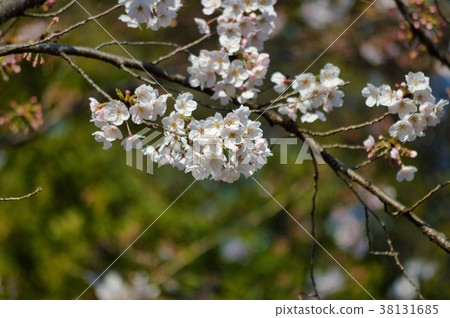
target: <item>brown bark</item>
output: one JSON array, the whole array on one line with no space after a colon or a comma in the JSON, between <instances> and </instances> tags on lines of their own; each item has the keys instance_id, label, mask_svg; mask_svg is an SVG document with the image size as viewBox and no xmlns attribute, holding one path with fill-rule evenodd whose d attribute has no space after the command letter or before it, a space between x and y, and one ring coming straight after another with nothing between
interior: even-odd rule
<instances>
[{"instance_id":1,"label":"brown bark","mask_svg":"<svg viewBox=\"0 0 450 318\"><path fill-rule=\"evenodd\" d=\"M33 7L44 4L46 0L0 0L0 24L6 23L9 19L20 16L26 10Z\"/></svg>"}]
</instances>

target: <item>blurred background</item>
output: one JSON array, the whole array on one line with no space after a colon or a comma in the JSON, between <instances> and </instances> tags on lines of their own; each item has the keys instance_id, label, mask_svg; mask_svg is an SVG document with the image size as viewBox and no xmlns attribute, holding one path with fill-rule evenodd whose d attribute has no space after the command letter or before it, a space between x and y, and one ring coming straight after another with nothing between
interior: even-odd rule
<instances>
[{"instance_id":1,"label":"blurred background","mask_svg":"<svg viewBox=\"0 0 450 318\"><path fill-rule=\"evenodd\" d=\"M191 176L170 167L157 168L152 176L125 164L125 150L117 143L106 152L92 137L96 127L90 122L89 97L102 98L64 61L48 56L32 57L19 63L20 71L2 60L0 117L23 108L31 115L1 126L0 149L0 197L20 196L42 185L43 191L31 198L17 202L0 202L0 298L5 299L74 299L142 233L194 180ZM82 298L89 299L296 299L313 292L309 277L311 239L253 180L242 178L233 185L211 181L196 182L110 269ZM430 77L434 95L438 98L449 98L445 90L450 84L450 71L428 56L420 45L413 41L392 0L379 1L310 68L316 75L324 65L331 62L341 68L341 78L346 81L344 106L330 114L326 123L302 124L305 128L321 131L363 122L380 116L385 110L367 108L360 92L368 81L376 85L400 83L409 71L422 71ZM391 257L369 255L367 245L364 210L352 193L328 166L320 166L316 216L317 240L377 299L409 299L417 297ZM301 72L339 36L370 3L356 0L285 0L275 4L278 15L276 31L264 47L271 59L268 77L277 70L293 77ZM418 167L414 182L396 183L397 168L382 160L359 171L406 205L411 205L435 186L450 178L450 128L447 114L439 126L427 130L427 136L407 145L418 152L418 157L404 163ZM427 299L449 299L449 256L429 241L405 219L386 215L382 204L369 194L361 192L371 208L384 220L400 259ZM288 165L280 165L280 148L275 146L269 163L254 176L305 228L309 229L313 189L313 168L311 162L293 165L302 146L289 146ZM168 41L184 45L199 37L193 18L203 17L199 3L186 2L173 26L159 31L131 29L117 19L123 10L119 9L99 20L119 41ZM368 295L350 279L324 251L316 250L315 273L320 296L330 299L368 299ZM82 58L73 58L102 88L113 95L116 88L133 90L141 83L110 65ZM447 188L435 194L416 210L417 214L442 232L450 234L449 192ZM51 20L21 17L2 38L2 44L39 37L50 25ZM112 39L92 21L63 38L58 43L94 47ZM318 140L324 144L343 143L360 145L368 135L387 134L387 129L393 122L387 119L373 127ZM449 49L449 29L436 13L423 14L440 48ZM150 61L171 51L167 46L127 47L137 59ZM63 29L87 16L76 4L49 30ZM365 150L329 150L334 155L351 166L366 160ZM160 65L186 75L188 63L186 54L182 53ZM371 219L371 234L375 250L387 250L382 229ZM101 12L117 2L111 1L79 1L93 13ZM288 136L280 129L262 122L266 138ZM214 38L190 50L196 55L201 48L218 48ZM259 102L277 97L271 89L259 96ZM107 47L105 51L125 55L118 47ZM202 109L197 117L212 115L210 111ZM441 11L450 16L443 0ZM67 2L58 0L55 8Z\"/></svg>"}]
</instances>

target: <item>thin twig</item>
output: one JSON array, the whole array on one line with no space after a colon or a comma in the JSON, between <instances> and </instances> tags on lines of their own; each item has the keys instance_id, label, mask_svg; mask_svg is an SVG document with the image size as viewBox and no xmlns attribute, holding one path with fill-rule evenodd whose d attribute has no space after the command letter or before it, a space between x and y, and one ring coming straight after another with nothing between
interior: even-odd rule
<instances>
[{"instance_id":1,"label":"thin twig","mask_svg":"<svg viewBox=\"0 0 450 318\"><path fill-rule=\"evenodd\" d=\"M181 137L187 137L187 134L179 133L170 129L166 127L153 122L145 121L142 122L147 126L159 131L163 132L167 132L176 136Z\"/></svg>"},{"instance_id":2,"label":"thin twig","mask_svg":"<svg viewBox=\"0 0 450 318\"><path fill-rule=\"evenodd\" d=\"M318 191L319 181L319 174L316 157L314 153L312 153L314 172L313 181L314 179L314 192L312 198L312 206L310 214L311 222L311 234L314 239L312 241L310 260L310 277L314 292L314 296L320 300L320 296L317 289L314 272L315 266L315 258L317 243L316 244L315 221L316 199Z\"/></svg>"},{"instance_id":3,"label":"thin twig","mask_svg":"<svg viewBox=\"0 0 450 318\"><path fill-rule=\"evenodd\" d=\"M14 25L19 21L19 17L15 17L17 18L14 18L12 22L3 30L0 30L0 37L3 37L7 32L11 30Z\"/></svg>"},{"instance_id":4,"label":"thin twig","mask_svg":"<svg viewBox=\"0 0 450 318\"><path fill-rule=\"evenodd\" d=\"M198 39L185 45L181 47L179 47L170 53L164 56L163 56L152 62L152 64L159 64L159 63L172 57L179 53L179 52L186 51L190 48L200 43L211 36L213 34L206 34Z\"/></svg>"},{"instance_id":5,"label":"thin twig","mask_svg":"<svg viewBox=\"0 0 450 318\"><path fill-rule=\"evenodd\" d=\"M388 246L389 250L388 252L374 252L373 250L369 249L370 254L379 255L389 256L393 258L397 267L399 268L402 274L407 280L410 284L415 290L420 299L424 300L424 298L420 291L418 287L412 280L409 276L401 262L398 256L399 253L396 251L394 247L388 231L385 224L379 217L375 212L370 209L356 190L351 183L338 172L335 172L340 179L344 181L349 188L354 194L363 206L365 210L365 213L370 212L373 217L375 218L382 228L384 233L386 242Z\"/></svg>"},{"instance_id":6,"label":"thin twig","mask_svg":"<svg viewBox=\"0 0 450 318\"><path fill-rule=\"evenodd\" d=\"M44 44L60 37L63 35L68 33L79 27L84 25L89 22L97 19L104 16L123 6L118 4L94 16L85 19L61 31L56 32L51 34L45 38L41 40L35 42L15 44L7 46L16 49L29 49L38 45ZM3 55L4 51L0 51L0 54Z\"/></svg>"},{"instance_id":7,"label":"thin twig","mask_svg":"<svg viewBox=\"0 0 450 318\"><path fill-rule=\"evenodd\" d=\"M365 150L365 147L362 145L356 145L338 144L331 144L329 145L322 145L322 148L325 149L343 149L360 150Z\"/></svg>"},{"instance_id":8,"label":"thin twig","mask_svg":"<svg viewBox=\"0 0 450 318\"><path fill-rule=\"evenodd\" d=\"M412 211L415 209L426 200L433 194L443 188L449 184L450 184L450 180L446 182L437 186L433 189L428 192L425 196L420 199L413 205L405 211L401 212L403 213L407 213Z\"/></svg>"},{"instance_id":9,"label":"thin twig","mask_svg":"<svg viewBox=\"0 0 450 318\"><path fill-rule=\"evenodd\" d=\"M105 98L109 101L113 101L113 98L96 84L79 66L75 64L71 58L66 54L62 52L61 51L60 56L67 61L69 65L79 73L87 82Z\"/></svg>"},{"instance_id":10,"label":"thin twig","mask_svg":"<svg viewBox=\"0 0 450 318\"><path fill-rule=\"evenodd\" d=\"M378 154L378 155L371 158L353 167L351 167L352 170L356 170L363 167L368 165L377 160L384 157L389 151L390 150L385 149L385 150Z\"/></svg>"},{"instance_id":11,"label":"thin twig","mask_svg":"<svg viewBox=\"0 0 450 318\"><path fill-rule=\"evenodd\" d=\"M324 137L333 135L338 133L351 131L354 130L360 129L374 124L381 121L391 114L387 111L386 113L379 117L371 121L365 122L357 125L353 125L345 127L343 127L325 132L304 131L308 134L308 135L318 137Z\"/></svg>"},{"instance_id":12,"label":"thin twig","mask_svg":"<svg viewBox=\"0 0 450 318\"><path fill-rule=\"evenodd\" d=\"M0 47L0 56L16 53L23 53L27 52L38 53L45 53L58 56L61 51L68 55L81 56L101 61L118 67L122 64L130 68L137 69L144 69L150 73L158 77L210 96L214 94L214 90L206 89L194 88L190 86L187 78L181 74L158 67L152 64L127 58L109 53L97 51L92 48L50 44L43 44L32 47L24 48L17 48L17 46L11 45ZM327 164L334 170L340 172L376 196L382 201L397 211L406 211L407 207L387 194L374 184L351 169L329 153L318 143L313 139L309 138L310 142L320 153ZM432 227L412 212L401 214L416 227L431 241L448 253L450 253L450 241L445 234ZM263 115L270 124L281 126L288 133L294 134L298 138L303 141L309 137L307 133L299 127L297 123L271 110L267 110ZM251 109L258 109L259 105L254 101L250 101L244 104ZM240 106L240 103L236 100L232 100L233 104Z\"/></svg>"},{"instance_id":13,"label":"thin twig","mask_svg":"<svg viewBox=\"0 0 450 318\"><path fill-rule=\"evenodd\" d=\"M0 197L0 201L18 201L31 197L40 192L43 190L42 187L38 187L36 190L26 195L19 197L1 198Z\"/></svg>"},{"instance_id":14,"label":"thin twig","mask_svg":"<svg viewBox=\"0 0 450 318\"><path fill-rule=\"evenodd\" d=\"M58 10L53 12L43 13L29 13L25 12L21 15L28 17L41 18L48 18L57 16L61 14L67 10L76 3L76 0L73 0L66 5Z\"/></svg>"},{"instance_id":15,"label":"thin twig","mask_svg":"<svg viewBox=\"0 0 450 318\"><path fill-rule=\"evenodd\" d=\"M151 41L134 41L136 42L128 41L109 41L111 42L106 42L99 45L94 49L99 50L105 47L110 46L118 45L123 46L127 45L130 46L136 46L155 45L170 46L178 48L181 46L177 44L169 42Z\"/></svg>"}]
</instances>

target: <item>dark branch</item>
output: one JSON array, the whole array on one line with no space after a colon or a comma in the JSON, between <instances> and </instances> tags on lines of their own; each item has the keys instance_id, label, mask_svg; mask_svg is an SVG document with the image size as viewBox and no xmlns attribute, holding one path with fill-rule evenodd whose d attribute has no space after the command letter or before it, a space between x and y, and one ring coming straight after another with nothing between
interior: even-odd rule
<instances>
[{"instance_id":1,"label":"dark branch","mask_svg":"<svg viewBox=\"0 0 450 318\"><path fill-rule=\"evenodd\" d=\"M414 21L409 12L405 4L400 0L394 0L399 10L405 19L408 23L412 32L417 39L426 47L429 54L440 60L443 64L450 68L450 59L449 55L441 51L437 48L433 42L425 33L421 28L416 28L414 25Z\"/></svg>"},{"instance_id":2,"label":"dark branch","mask_svg":"<svg viewBox=\"0 0 450 318\"><path fill-rule=\"evenodd\" d=\"M46 0L4 0L0 2L0 25L12 18L20 16L26 10L33 7L44 4Z\"/></svg>"},{"instance_id":3,"label":"dark branch","mask_svg":"<svg viewBox=\"0 0 450 318\"><path fill-rule=\"evenodd\" d=\"M283 127L287 132L291 133L301 140L308 143L311 148L317 150L322 156L325 162L335 171L339 172L348 178L379 198L382 202L394 209L397 213L403 215L418 228L428 239L436 244L448 253L450 253L450 241L445 234L438 231L427 224L416 215L408 211L407 207L387 194L381 189L369 181L331 155L319 144L300 128L298 127L297 123L288 118L284 117L272 110L267 110L262 114L270 124ZM189 84L187 78L180 74L160 68L151 63L131 59L85 47L79 47L51 44L41 44L28 47L18 47L13 45L0 47L0 56L15 53L23 53L27 52L38 53L44 53L59 56L63 53L70 55L86 57L105 62L120 68L124 66L129 68L147 71L157 77L173 82L209 95L215 94L213 90L209 89L192 88ZM258 109L259 105L251 102L246 104L252 109ZM233 102L239 105L238 101Z\"/></svg>"}]
</instances>

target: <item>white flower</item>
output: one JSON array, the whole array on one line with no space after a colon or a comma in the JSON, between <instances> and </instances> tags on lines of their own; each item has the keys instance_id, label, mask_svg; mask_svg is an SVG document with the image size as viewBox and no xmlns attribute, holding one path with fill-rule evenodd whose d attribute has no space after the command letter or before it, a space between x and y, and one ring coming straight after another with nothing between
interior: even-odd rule
<instances>
[{"instance_id":1,"label":"white flower","mask_svg":"<svg viewBox=\"0 0 450 318\"><path fill-rule=\"evenodd\" d=\"M289 117L294 121L298 120L297 119L297 110L295 106L294 107L290 106L283 106L278 109L278 112L283 115L287 115Z\"/></svg>"},{"instance_id":2,"label":"white flower","mask_svg":"<svg viewBox=\"0 0 450 318\"><path fill-rule=\"evenodd\" d=\"M423 90L429 88L429 77L426 77L423 72L418 72L416 73L410 72L405 76L408 87L408 89L412 92L414 92L418 90Z\"/></svg>"},{"instance_id":3,"label":"white flower","mask_svg":"<svg viewBox=\"0 0 450 318\"><path fill-rule=\"evenodd\" d=\"M210 34L210 28L206 21L202 19L198 18L194 18L194 20L197 25L200 34Z\"/></svg>"},{"instance_id":4,"label":"white flower","mask_svg":"<svg viewBox=\"0 0 450 318\"><path fill-rule=\"evenodd\" d=\"M127 14L119 16L119 20L126 22L129 27L134 28L140 27L140 24L146 24L147 28L151 28L153 30L157 30L161 27L166 27L170 25L172 20L177 17L177 12L181 7L182 5L180 0L131 0L127 1L119 0L119 3L125 5L125 10Z\"/></svg>"},{"instance_id":5,"label":"white flower","mask_svg":"<svg viewBox=\"0 0 450 318\"><path fill-rule=\"evenodd\" d=\"M234 113L228 113L226 117L224 118L223 122L224 128L225 128L232 131L236 131L240 129L242 125L240 119L238 115Z\"/></svg>"},{"instance_id":6,"label":"white flower","mask_svg":"<svg viewBox=\"0 0 450 318\"><path fill-rule=\"evenodd\" d=\"M111 125L106 125L102 127L102 129L104 133L104 137L109 141L113 141L117 139L123 139L123 136L120 130L117 126Z\"/></svg>"},{"instance_id":7,"label":"white flower","mask_svg":"<svg viewBox=\"0 0 450 318\"><path fill-rule=\"evenodd\" d=\"M425 128L426 128L427 124L425 117L421 114L419 113L415 113L411 115L406 117L405 117L411 124L414 129L415 134L419 136L421 136L422 135Z\"/></svg>"},{"instance_id":8,"label":"white flower","mask_svg":"<svg viewBox=\"0 0 450 318\"><path fill-rule=\"evenodd\" d=\"M422 104L426 102L429 102L434 104L435 100L434 96L433 96L430 88L425 88L427 89L417 90L414 93L414 99L418 104Z\"/></svg>"},{"instance_id":9,"label":"white flower","mask_svg":"<svg viewBox=\"0 0 450 318\"><path fill-rule=\"evenodd\" d=\"M256 0L242 0L242 6L245 12L249 12L254 11L258 9L258 1Z\"/></svg>"},{"instance_id":10,"label":"white flower","mask_svg":"<svg viewBox=\"0 0 450 318\"><path fill-rule=\"evenodd\" d=\"M214 117L208 117L205 121L204 127L205 129L205 133L207 136L216 137L220 135L220 133L223 123L223 118L221 114L220 113L216 113Z\"/></svg>"},{"instance_id":11,"label":"white flower","mask_svg":"<svg viewBox=\"0 0 450 318\"><path fill-rule=\"evenodd\" d=\"M343 101L342 97L344 97L344 93L343 92L336 89L333 89L327 94L324 106L324 110L327 112L331 112L333 108L333 107L338 108L338 107L342 107L343 103Z\"/></svg>"},{"instance_id":12,"label":"white flower","mask_svg":"<svg viewBox=\"0 0 450 318\"><path fill-rule=\"evenodd\" d=\"M189 127L188 125L190 131L189 134L189 139L194 140L192 139L204 137L205 135L205 129L204 124L205 126L205 121L203 120L198 120L200 121L194 120L193 120L189 123Z\"/></svg>"},{"instance_id":13,"label":"white flower","mask_svg":"<svg viewBox=\"0 0 450 318\"><path fill-rule=\"evenodd\" d=\"M166 129L170 132L177 133L184 133L184 125L185 125L184 121L181 117L180 113L173 111L172 111L170 115L162 119L162 123Z\"/></svg>"},{"instance_id":14,"label":"white flower","mask_svg":"<svg viewBox=\"0 0 450 318\"><path fill-rule=\"evenodd\" d=\"M109 102L106 106L106 110L104 115L104 119L110 122L114 125L121 125L124 121L129 119L130 115L126 106L120 101L112 101L114 102Z\"/></svg>"},{"instance_id":15,"label":"white flower","mask_svg":"<svg viewBox=\"0 0 450 318\"><path fill-rule=\"evenodd\" d=\"M417 172L417 168L413 166L402 166L402 167L397 174L396 178L398 182L405 180L409 182L413 180L414 178L414 173Z\"/></svg>"},{"instance_id":16,"label":"white flower","mask_svg":"<svg viewBox=\"0 0 450 318\"><path fill-rule=\"evenodd\" d=\"M414 129L409 121L405 120L400 120L390 127L389 132L390 136L393 137L398 137L401 142L409 141L413 141L414 140L416 136L414 132Z\"/></svg>"},{"instance_id":17,"label":"white flower","mask_svg":"<svg viewBox=\"0 0 450 318\"><path fill-rule=\"evenodd\" d=\"M155 89L154 90L152 86L143 84L137 88L136 87L135 94L138 102L146 103L154 100L158 95L158 90Z\"/></svg>"},{"instance_id":18,"label":"white flower","mask_svg":"<svg viewBox=\"0 0 450 318\"><path fill-rule=\"evenodd\" d=\"M225 72L230 66L230 62L229 57L227 53L223 51L212 51L211 54L211 59L212 65L214 70L219 73L221 72Z\"/></svg>"},{"instance_id":19,"label":"white flower","mask_svg":"<svg viewBox=\"0 0 450 318\"><path fill-rule=\"evenodd\" d=\"M144 120L147 119L151 118L153 114L153 108L151 104L144 104L138 103L129 108L131 109L130 110L131 118L134 123L139 124L143 123Z\"/></svg>"},{"instance_id":20,"label":"white flower","mask_svg":"<svg viewBox=\"0 0 450 318\"><path fill-rule=\"evenodd\" d=\"M121 144L127 152L133 149L141 149L142 147L142 142L139 140L145 137L144 136L136 134L131 136L130 136L122 140Z\"/></svg>"},{"instance_id":21,"label":"white flower","mask_svg":"<svg viewBox=\"0 0 450 318\"><path fill-rule=\"evenodd\" d=\"M283 93L287 88L287 79L282 73L278 72L277 72L273 74L272 75L270 80L275 84L274 89L277 93Z\"/></svg>"},{"instance_id":22,"label":"white flower","mask_svg":"<svg viewBox=\"0 0 450 318\"><path fill-rule=\"evenodd\" d=\"M103 131L97 131L92 134L95 136L95 140L98 142L102 142L103 144L103 149L105 150L109 149L112 145L113 144L109 141L107 139L105 136Z\"/></svg>"},{"instance_id":23,"label":"white flower","mask_svg":"<svg viewBox=\"0 0 450 318\"><path fill-rule=\"evenodd\" d=\"M146 23L151 15L152 11L150 6L147 0L133 0L129 6L127 10L127 12L130 18L137 21L137 23Z\"/></svg>"},{"instance_id":24,"label":"white flower","mask_svg":"<svg viewBox=\"0 0 450 318\"><path fill-rule=\"evenodd\" d=\"M191 93L187 92L182 94L177 97L175 105L175 109L181 114L188 117L191 116L192 112L197 108L197 104L198 103L193 100L193 96Z\"/></svg>"},{"instance_id":25,"label":"white flower","mask_svg":"<svg viewBox=\"0 0 450 318\"><path fill-rule=\"evenodd\" d=\"M94 98L89 98L90 102L90 109L92 113L93 117L94 117L94 116L100 109L100 103Z\"/></svg>"},{"instance_id":26,"label":"white flower","mask_svg":"<svg viewBox=\"0 0 450 318\"><path fill-rule=\"evenodd\" d=\"M243 140L242 135L244 131L243 127L238 127L238 129L228 128L224 127L221 131L221 138L223 139L225 147L226 147L234 152L236 152L238 148L237 146L241 144L242 144Z\"/></svg>"},{"instance_id":27,"label":"white flower","mask_svg":"<svg viewBox=\"0 0 450 318\"><path fill-rule=\"evenodd\" d=\"M227 75L224 79L224 83L232 84L236 87L240 87L242 86L244 82L249 76L248 72L246 71L244 63L240 60L234 60L227 71Z\"/></svg>"},{"instance_id":28,"label":"white flower","mask_svg":"<svg viewBox=\"0 0 450 318\"><path fill-rule=\"evenodd\" d=\"M240 17L237 23L238 23L240 31L243 37L247 38L251 33L255 32L256 28L254 21L249 17L244 16Z\"/></svg>"},{"instance_id":29,"label":"white flower","mask_svg":"<svg viewBox=\"0 0 450 318\"><path fill-rule=\"evenodd\" d=\"M276 14L274 10L273 12L268 11L264 11L262 14L257 17L256 24L257 28L261 30L266 34L270 34L273 31L275 27L275 23L274 22L276 18Z\"/></svg>"},{"instance_id":30,"label":"white flower","mask_svg":"<svg viewBox=\"0 0 450 318\"><path fill-rule=\"evenodd\" d=\"M434 111L434 106L433 104L429 102L426 102L419 107L420 113L426 117L430 116Z\"/></svg>"},{"instance_id":31,"label":"white flower","mask_svg":"<svg viewBox=\"0 0 450 318\"><path fill-rule=\"evenodd\" d=\"M397 112L401 120L402 119L403 119L408 115L412 113L416 112L417 108L412 100L408 98L405 98L390 106L389 107L388 109L391 114L396 114Z\"/></svg>"},{"instance_id":32,"label":"white flower","mask_svg":"<svg viewBox=\"0 0 450 318\"><path fill-rule=\"evenodd\" d=\"M362 96L366 98L366 104L368 107L379 106L380 104L379 98L380 94L380 93L379 89L372 84L368 83L366 87L362 89Z\"/></svg>"},{"instance_id":33,"label":"white flower","mask_svg":"<svg viewBox=\"0 0 450 318\"><path fill-rule=\"evenodd\" d=\"M249 107L241 105L239 108L234 110L233 113L238 116L240 123L242 126L246 126L249 120L250 119L248 119L251 113Z\"/></svg>"},{"instance_id":34,"label":"white flower","mask_svg":"<svg viewBox=\"0 0 450 318\"><path fill-rule=\"evenodd\" d=\"M133 122L140 124L144 122L144 120L148 120L155 121L158 115L162 115L165 113L167 106L166 102L168 97L172 95L169 94L158 96L159 92L148 85L142 85L135 90L138 102L134 105L130 107L129 111Z\"/></svg>"},{"instance_id":35,"label":"white flower","mask_svg":"<svg viewBox=\"0 0 450 318\"><path fill-rule=\"evenodd\" d=\"M257 121L249 121L246 128L246 138L251 139L249 140L254 140L263 136L263 132L262 129L259 128L261 124L261 122Z\"/></svg>"},{"instance_id":36,"label":"white flower","mask_svg":"<svg viewBox=\"0 0 450 318\"><path fill-rule=\"evenodd\" d=\"M202 10L205 15L210 15L217 9L221 7L222 1L220 0L201 0L201 3L203 7L203 10Z\"/></svg>"},{"instance_id":37,"label":"white flower","mask_svg":"<svg viewBox=\"0 0 450 318\"><path fill-rule=\"evenodd\" d=\"M234 23L222 23L218 25L217 29L217 33L220 35L219 40L220 42L224 41L228 38L229 39L238 37L239 39L241 36L241 32L238 24Z\"/></svg>"},{"instance_id":38,"label":"white flower","mask_svg":"<svg viewBox=\"0 0 450 318\"><path fill-rule=\"evenodd\" d=\"M435 106L434 111L436 115L437 118L442 119L445 113L444 109L444 105L445 106L449 104L449 101L447 100L440 100Z\"/></svg>"},{"instance_id":39,"label":"white flower","mask_svg":"<svg viewBox=\"0 0 450 318\"><path fill-rule=\"evenodd\" d=\"M381 85L379 89L379 99L378 101L380 105L386 106L390 106L397 102L396 93L396 91L393 91L389 85Z\"/></svg>"},{"instance_id":40,"label":"white flower","mask_svg":"<svg viewBox=\"0 0 450 318\"><path fill-rule=\"evenodd\" d=\"M215 92L211 98L214 100L220 99L221 106L222 105L226 105L231 101L232 97L235 93L236 89L234 85L220 81L222 82L218 82L215 88Z\"/></svg>"},{"instance_id":41,"label":"white flower","mask_svg":"<svg viewBox=\"0 0 450 318\"><path fill-rule=\"evenodd\" d=\"M320 72L320 81L324 86L329 88L332 87L339 86L344 84L343 80L339 78L340 70L339 68L328 62Z\"/></svg>"},{"instance_id":42,"label":"white flower","mask_svg":"<svg viewBox=\"0 0 450 318\"><path fill-rule=\"evenodd\" d=\"M318 119L322 121L326 121L326 118L322 111L316 111L313 113L309 113L309 112L305 114L301 117L301 121L304 122L311 123L317 120Z\"/></svg>"},{"instance_id":43,"label":"white flower","mask_svg":"<svg viewBox=\"0 0 450 318\"><path fill-rule=\"evenodd\" d=\"M308 93L308 91L313 87L316 82L315 77L312 73L306 73L300 75L296 77L292 84L292 89L299 92L303 95L309 94Z\"/></svg>"},{"instance_id":44,"label":"white flower","mask_svg":"<svg viewBox=\"0 0 450 318\"><path fill-rule=\"evenodd\" d=\"M220 42L221 46L225 48L230 56L231 55L232 55L238 51L239 51L240 47L241 39L240 37L222 37L221 39L220 37Z\"/></svg>"}]
</instances>

